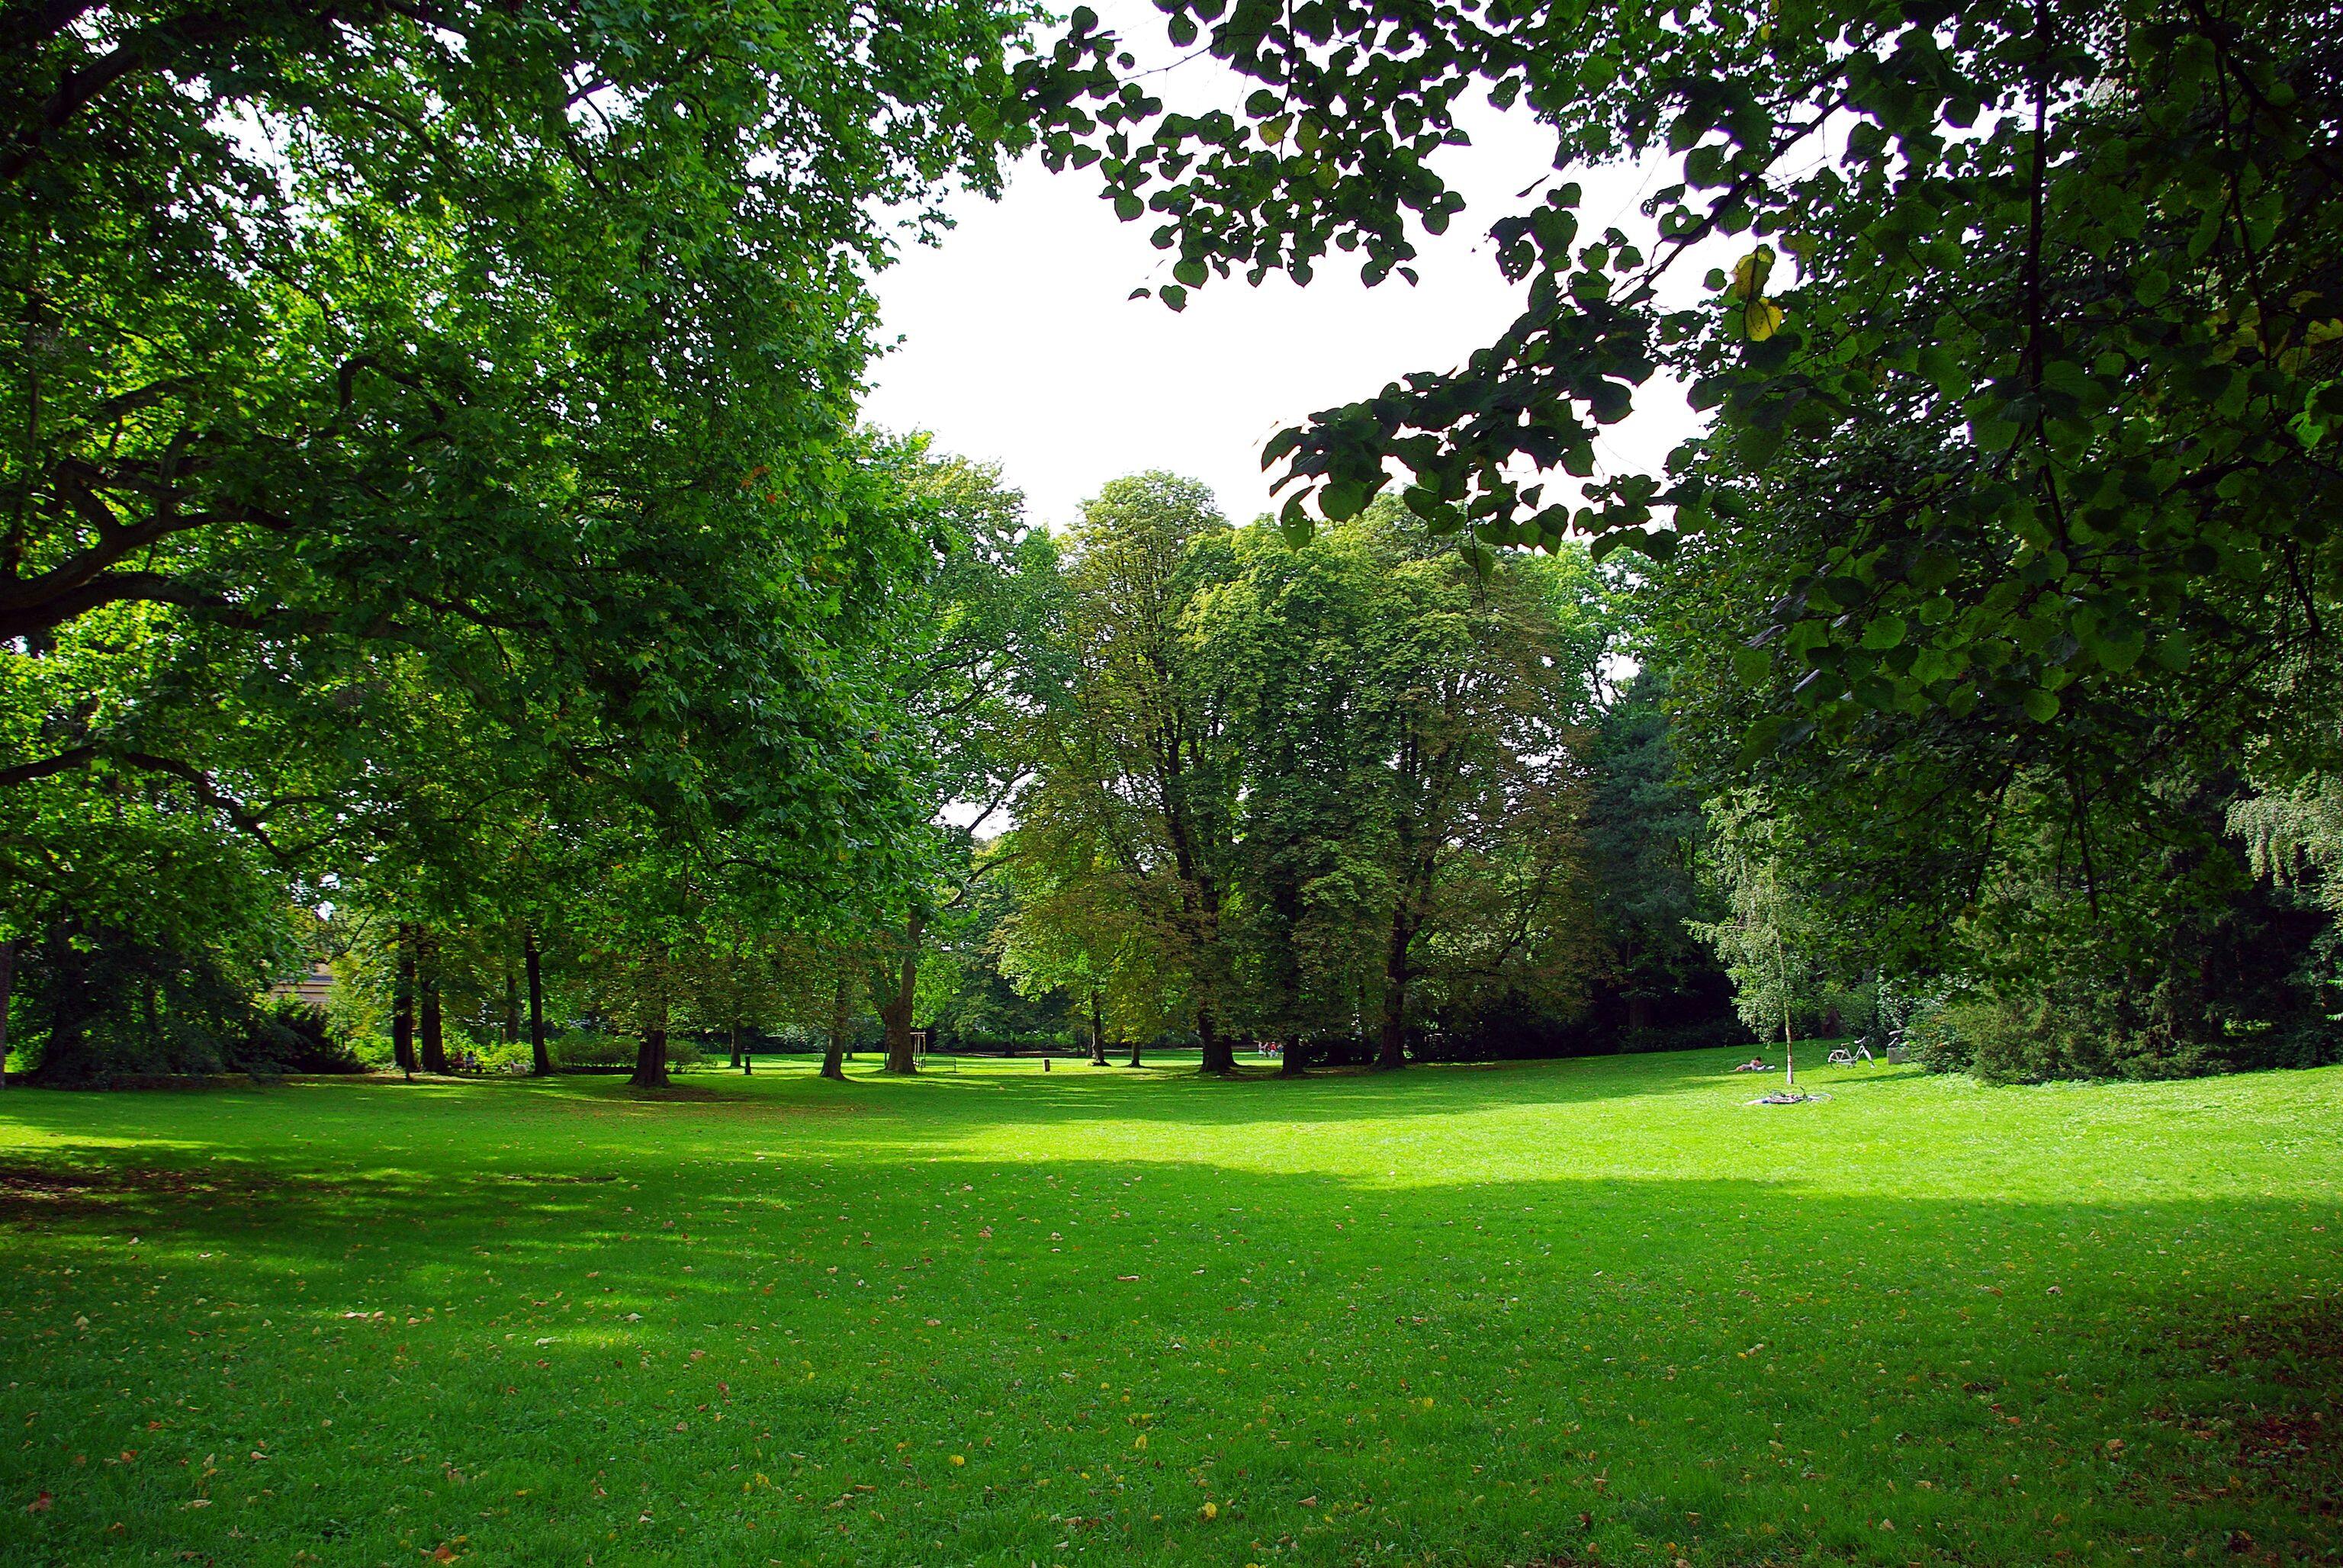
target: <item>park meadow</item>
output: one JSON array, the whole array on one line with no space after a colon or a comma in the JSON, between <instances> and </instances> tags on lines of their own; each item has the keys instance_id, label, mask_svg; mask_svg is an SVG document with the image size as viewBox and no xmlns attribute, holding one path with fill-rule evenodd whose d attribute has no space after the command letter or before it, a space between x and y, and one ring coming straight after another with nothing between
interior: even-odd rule
<instances>
[{"instance_id":1,"label":"park meadow","mask_svg":"<svg viewBox=\"0 0 2343 1568\"><path fill-rule=\"evenodd\" d=\"M2343 0L131 0L0 5L0 1568L2343 1568Z\"/></svg>"},{"instance_id":2,"label":"park meadow","mask_svg":"<svg viewBox=\"0 0 2343 1568\"><path fill-rule=\"evenodd\" d=\"M643 1093L615 1078L482 1083L321 1081L168 1093L11 1093L0 1105L0 1370L6 1563L2321 1563L2337 1555L2336 1284L2343 1275L2343 1080L2334 1069L2171 1083L1993 1089L1901 1067L1816 1070L1819 1102L1764 1108L1717 1051L1226 1082L1177 1060L1151 1069L934 1058L918 1079L818 1080L804 1061Z\"/></svg>"}]
</instances>

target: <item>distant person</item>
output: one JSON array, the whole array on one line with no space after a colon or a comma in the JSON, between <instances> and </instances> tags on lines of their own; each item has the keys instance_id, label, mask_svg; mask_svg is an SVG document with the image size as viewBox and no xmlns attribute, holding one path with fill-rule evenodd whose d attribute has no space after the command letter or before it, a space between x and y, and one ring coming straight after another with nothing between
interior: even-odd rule
<instances>
[{"instance_id":1,"label":"distant person","mask_svg":"<svg viewBox=\"0 0 2343 1568\"><path fill-rule=\"evenodd\" d=\"M1731 1070L1737 1072L1770 1071L1769 1065L1761 1059L1754 1058L1748 1061L1735 1066Z\"/></svg>"}]
</instances>

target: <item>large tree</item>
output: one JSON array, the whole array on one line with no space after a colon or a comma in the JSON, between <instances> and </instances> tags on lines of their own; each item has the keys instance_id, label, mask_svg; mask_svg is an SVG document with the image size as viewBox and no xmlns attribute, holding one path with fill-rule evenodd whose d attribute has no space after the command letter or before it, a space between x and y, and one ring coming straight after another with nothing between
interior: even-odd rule
<instances>
[{"instance_id":1,"label":"large tree","mask_svg":"<svg viewBox=\"0 0 2343 1568\"><path fill-rule=\"evenodd\" d=\"M1681 733L1715 789L1746 786L1795 821L1789 847L1891 960L2071 998L2152 1060L2225 1060L2275 1015L2238 990L2264 986L2256 950L2301 940L2222 831L2247 753L2308 669L2330 661L2343 574L2335 428L2343 417L2343 71L2329 10L2256 0L2014 0L1981 5L1799 0L1757 8L1623 5L1171 0L1169 25L1259 85L1236 112L1166 106L1084 16L1020 79L1059 159L1092 163L1121 216L1150 219L1175 260L1168 303L1224 274L1308 276L1343 249L1378 283L1463 210L1435 166L1469 93L1550 133L1555 172L1489 225L1497 265L1527 289L1520 317L1461 367L1408 377L1280 436L1295 529L1356 513L1395 471L1426 529L1483 548L1557 542L1574 530L1684 560L1700 646L1682 654ZM1660 467L1597 468L1595 436L1669 384L1685 386L1706 424ZM1629 158L1653 173L1641 217L1582 233L1580 168Z\"/></svg>"},{"instance_id":2,"label":"large tree","mask_svg":"<svg viewBox=\"0 0 2343 1568\"><path fill-rule=\"evenodd\" d=\"M956 935L970 920L979 882L1000 869L999 859L981 850L1031 770L1031 729L1062 695L1065 678L1059 638L1061 591L1056 548L1047 531L1026 521L1022 495L1003 486L998 467L929 452L925 437L916 437L897 453L889 469L922 508L939 548L929 569L900 585L896 633L880 650L893 687L898 749L908 769L904 782L928 818L920 829L920 863L888 900L885 927L870 935L872 999L885 1031L888 1072L915 1071L912 1030L920 995L920 965L939 935Z\"/></svg>"},{"instance_id":3,"label":"large tree","mask_svg":"<svg viewBox=\"0 0 2343 1568\"><path fill-rule=\"evenodd\" d=\"M440 806L461 813L518 792L619 791L662 819L739 824L820 864L900 829L900 759L865 743L891 699L855 675L901 583L933 558L924 517L877 467L852 407L875 344L867 278L949 181L992 188L1004 51L1024 13L994 4L667 4L613 8L473 0L427 5L148 2L11 7L0 24L0 809L12 860L100 866L105 856L71 825L73 793L111 780L298 867L329 839L366 865Z\"/></svg>"},{"instance_id":4,"label":"large tree","mask_svg":"<svg viewBox=\"0 0 2343 1568\"><path fill-rule=\"evenodd\" d=\"M1569 633L1586 562L1505 561L1485 575L1404 526L1389 505L1297 545L1268 524L1228 533L1180 481L1145 475L1108 487L1071 542L1070 633L1080 675L1071 701L1041 732L1045 747L1014 838L1022 908L1008 926L1008 961L1026 982L1056 981L1128 1018L1179 999L1204 1045L1206 1070L1228 1070L1232 1033L1282 1041L1287 1072L1301 1071L1314 1036L1373 1032L1383 1064L1400 1066L1410 1030L1434 1017L1453 1020L1505 998L1574 1004L1587 975L1579 721L1588 710L1591 655Z\"/></svg>"},{"instance_id":5,"label":"large tree","mask_svg":"<svg viewBox=\"0 0 2343 1568\"><path fill-rule=\"evenodd\" d=\"M1401 1066L1409 1029L1436 1009L1462 1012L1506 992L1561 995L1583 981L1580 724L1589 713L1594 654L1564 631L1590 571L1582 551L1557 561L1504 561L1484 575L1406 526L1388 502L1298 547L1265 525L1241 534L1231 580L1202 590L1186 620L1194 664L1221 703L1238 769L1232 939L1243 966L1246 1021L1285 1044L1285 1070L1300 1071L1311 1036L1370 1009L1382 1066Z\"/></svg>"},{"instance_id":6,"label":"large tree","mask_svg":"<svg viewBox=\"0 0 2343 1568\"><path fill-rule=\"evenodd\" d=\"M1201 588L1232 574L1232 535L1205 486L1167 473L1152 472L1111 481L1091 502L1067 540L1065 635L1072 658L1069 697L1035 729L1037 783L1021 803L1020 837L1041 840L1037 852L1061 866L1090 865L1116 878L1155 956L1149 967L1174 981L1202 1046L1202 1070L1225 1074L1235 1065L1228 1028L1232 980L1224 913L1232 890L1239 741L1226 728L1223 703L1188 648L1185 618Z\"/></svg>"}]
</instances>

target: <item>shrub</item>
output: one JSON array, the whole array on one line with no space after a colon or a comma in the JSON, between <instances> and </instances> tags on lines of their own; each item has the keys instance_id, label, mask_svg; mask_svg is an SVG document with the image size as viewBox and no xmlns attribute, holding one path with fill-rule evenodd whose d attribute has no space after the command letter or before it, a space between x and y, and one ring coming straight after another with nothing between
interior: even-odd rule
<instances>
[{"instance_id":1,"label":"shrub","mask_svg":"<svg viewBox=\"0 0 2343 1568\"><path fill-rule=\"evenodd\" d=\"M548 1041L548 1052L558 1071L588 1069L633 1068L637 1059L639 1042L635 1036L578 1030L565 1033ZM699 1046L688 1038L671 1035L669 1043L669 1065L671 1070L688 1069L701 1062L704 1057Z\"/></svg>"},{"instance_id":2,"label":"shrub","mask_svg":"<svg viewBox=\"0 0 2343 1568\"><path fill-rule=\"evenodd\" d=\"M262 1073L353 1073L366 1070L366 1066L346 1042L333 1037L326 1010L291 996L265 997L251 1009L248 1025L241 1040L231 1042L224 1052L226 1066L236 1070Z\"/></svg>"},{"instance_id":3,"label":"shrub","mask_svg":"<svg viewBox=\"0 0 2343 1568\"><path fill-rule=\"evenodd\" d=\"M2084 1001L2046 991L2028 997L1969 993L1920 1014L1907 1028L1906 1041L1921 1064L1935 1071L1966 1071L1988 1083L2039 1082L2061 1079L2169 1079L2270 1068L2318 1066L2343 1058L2343 1028L2316 1010L2300 1010L2279 1020L2213 1019L2193 1029L2175 1028L2172 1011L2152 992L2141 1005L2126 1007L2118 997Z\"/></svg>"}]
</instances>

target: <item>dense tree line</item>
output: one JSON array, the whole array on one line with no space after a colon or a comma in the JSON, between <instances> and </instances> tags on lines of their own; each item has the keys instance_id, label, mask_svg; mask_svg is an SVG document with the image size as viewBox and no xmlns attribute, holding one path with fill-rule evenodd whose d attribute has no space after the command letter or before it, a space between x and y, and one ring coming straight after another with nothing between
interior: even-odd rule
<instances>
[{"instance_id":1,"label":"dense tree line","mask_svg":"<svg viewBox=\"0 0 2343 1568\"><path fill-rule=\"evenodd\" d=\"M1209 1071L1228 1069L1234 1038L1280 1043L1288 1071L1299 1070L1318 1039L1372 1039L1381 1064L1400 1066L1411 1030L1508 1004L1576 1012L1596 970L1583 843L1590 678L1606 634L1600 589L1584 556L1513 561L1485 578L1383 508L1297 546L1269 524L1231 530L1199 487L1157 473L1110 484L1066 540L1066 629L1072 678L1063 699L1039 715L1033 779L1001 850L1020 895L1002 938L1011 970L1033 983L1091 990L1124 1035L1192 1030Z\"/></svg>"},{"instance_id":2,"label":"dense tree line","mask_svg":"<svg viewBox=\"0 0 2343 1568\"><path fill-rule=\"evenodd\" d=\"M881 903L908 876L925 806L889 667L916 591L960 546L895 449L858 429L853 404L875 340L866 278L948 183L997 184L998 103L1020 15L978 3L882 16L860 6L190 4L13 8L0 32L0 490L7 499L0 556L0 969L21 962L29 995L18 1016L59 1073L131 1055L154 1066L199 1062L237 1023L223 1000L294 955L289 905L379 909L410 955L391 967L427 1012L437 930L569 922L636 972L629 1007L655 1042L669 996L665 953L712 920L761 930L805 910Z\"/></svg>"},{"instance_id":3,"label":"dense tree line","mask_svg":"<svg viewBox=\"0 0 2343 1568\"><path fill-rule=\"evenodd\" d=\"M1177 258L1165 304L1235 275L1310 276L1347 252L1370 285L1408 271L1417 236L1446 228L1462 206L1435 166L1467 94L1530 116L1553 134L1555 171L1491 226L1501 267L1528 290L1522 316L1456 370L1411 375L1282 435L1292 531L1356 516L1397 472L1409 509L1472 558L1581 534L1643 553L1644 665L1664 687L1676 747L1721 838L1710 864L1731 916L1710 919L1754 1017L1773 1021L1827 993L1913 1003L1932 1060L1998 1076L2181 1072L2337 1057L2334 621L2343 569L2334 431L2343 410L2343 67L2332 5L2048 0L1976 5L1816 0L1756 8L1503 1L1424 9L1349 1L1172 0L1170 28L1258 85L1237 111L1189 112L1081 13L1051 55L1018 67L1053 161L1090 168L1119 211ZM1707 425L1654 471L1598 470L1594 441L1659 377L1687 386ZM1583 226L1576 167L1630 156L1663 170L1629 227Z\"/></svg>"},{"instance_id":4,"label":"dense tree line","mask_svg":"<svg viewBox=\"0 0 2343 1568\"><path fill-rule=\"evenodd\" d=\"M1323 1056L1664 1040L1732 998L1751 1027L1791 1033L1875 1017L1943 1064L1999 1076L2178 1072L2333 1060L2338 1039L2338 420L2343 420L2343 69L2331 6L1810 0L1749 7L1164 0L1167 31L1256 85L1238 109L1175 107L1087 9L1037 45L1024 12L992 6L152 4L23 9L0 27L0 1018L49 1075L296 1060L322 1048L251 1001L258 982L324 950L361 976L397 1061L443 1067L452 1010L552 1066L548 1018L628 1038L639 1082L662 1082L671 1040L800 1027L840 1054L869 1025L903 1071L922 1020L1086 1030L1094 1048L1180 1035L1224 1071L1242 1039ZM1551 133L1555 170L1489 229L1523 313L1468 361L1316 415L1269 445L1293 493L1275 519L1232 529L1193 486L1157 474L1110 485L1061 540L1031 527L1000 476L860 427L854 405L876 341L867 278L950 185L997 189L1001 157L1037 145L1172 254L1166 306L1232 276L1309 277L1341 255L1382 284L1462 210L1436 167L1468 92ZM1660 378L1685 386L1707 422L1653 472L1601 468L1595 439ZM1633 156L1663 172L1639 217L1583 232L1575 167Z\"/></svg>"}]
</instances>

